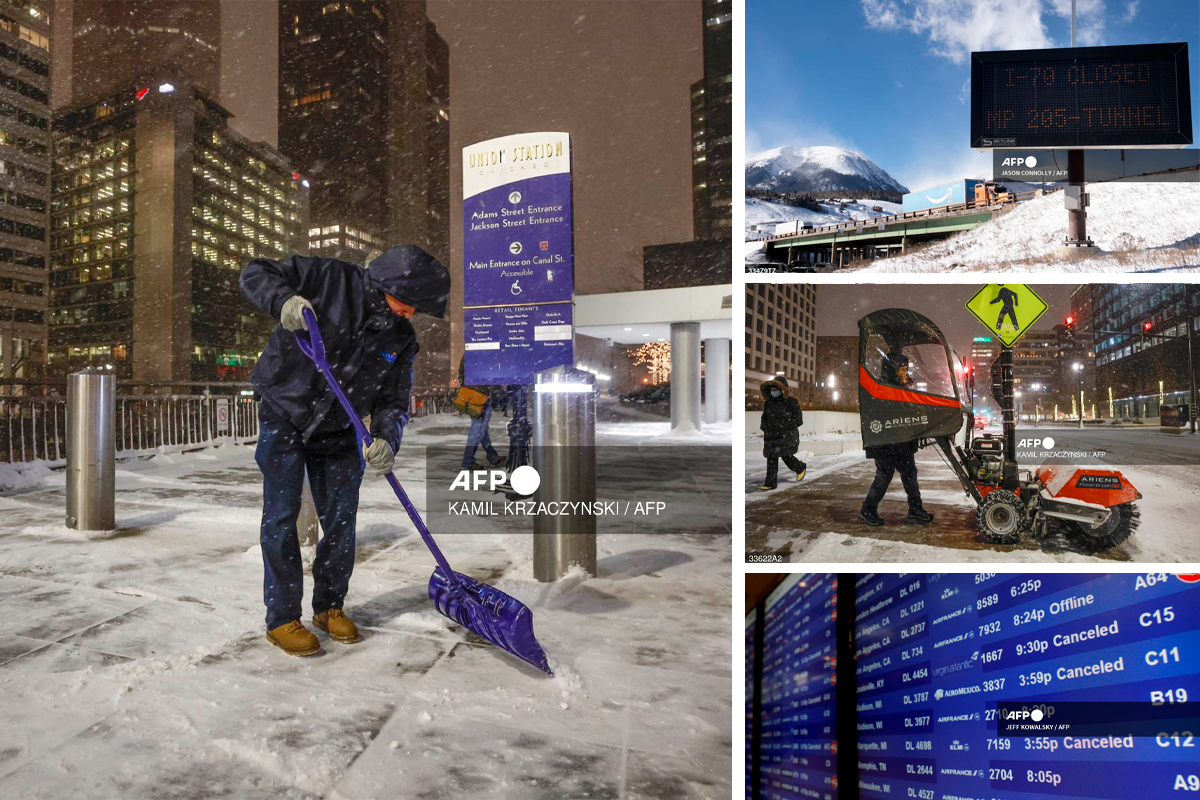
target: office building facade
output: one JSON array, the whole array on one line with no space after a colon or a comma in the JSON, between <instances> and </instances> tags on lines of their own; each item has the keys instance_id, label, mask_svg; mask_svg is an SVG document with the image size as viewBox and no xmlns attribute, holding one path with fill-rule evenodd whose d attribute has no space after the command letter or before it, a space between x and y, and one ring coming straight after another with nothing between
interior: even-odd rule
<instances>
[{"instance_id":1,"label":"office building facade","mask_svg":"<svg viewBox=\"0 0 1200 800\"><path fill-rule=\"evenodd\" d=\"M10 0L0 5L0 213L0 377L26 378L39 376L44 365L46 338L47 271L50 186L49 124L50 58L50 18L46 5Z\"/></svg>"},{"instance_id":2,"label":"office building facade","mask_svg":"<svg viewBox=\"0 0 1200 800\"><path fill-rule=\"evenodd\" d=\"M746 284L745 339L746 391L752 395L758 392L760 384L777 376L785 376L790 386L797 388L814 387L817 367L815 325L817 286L808 283L788 284Z\"/></svg>"},{"instance_id":3,"label":"office building facade","mask_svg":"<svg viewBox=\"0 0 1200 800\"><path fill-rule=\"evenodd\" d=\"M732 237L732 18L733 0L702 0L704 77L691 86L694 235L695 239L727 239Z\"/></svg>"},{"instance_id":4,"label":"office building facade","mask_svg":"<svg viewBox=\"0 0 1200 800\"><path fill-rule=\"evenodd\" d=\"M220 88L221 0L77 0L71 7L71 105L82 102L146 72L183 70L207 96L217 98Z\"/></svg>"},{"instance_id":5,"label":"office building facade","mask_svg":"<svg viewBox=\"0 0 1200 800\"><path fill-rule=\"evenodd\" d=\"M50 322L48 365L52 373L64 374L89 364L111 364L119 377L148 381L246 380L275 322L243 300L237 283L242 267L256 257L278 258L307 251L307 182L278 152L261 143L250 142L228 127L229 113L181 73L160 74L64 110L54 119Z\"/></svg>"}]
</instances>

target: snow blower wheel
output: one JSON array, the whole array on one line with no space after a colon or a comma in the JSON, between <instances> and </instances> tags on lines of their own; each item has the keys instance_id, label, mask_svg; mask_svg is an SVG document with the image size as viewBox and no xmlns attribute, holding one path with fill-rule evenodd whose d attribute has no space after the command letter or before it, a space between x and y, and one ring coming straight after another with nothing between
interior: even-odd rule
<instances>
[{"instance_id":1,"label":"snow blower wheel","mask_svg":"<svg viewBox=\"0 0 1200 800\"><path fill-rule=\"evenodd\" d=\"M1130 537L1136 529L1140 521L1140 514L1133 503L1125 503L1108 509L1109 513L1106 519L1098 525L1090 525L1072 521L1064 523L1067 535L1075 546L1083 552L1092 553L1104 551L1122 543Z\"/></svg>"},{"instance_id":2,"label":"snow blower wheel","mask_svg":"<svg viewBox=\"0 0 1200 800\"><path fill-rule=\"evenodd\" d=\"M986 541L995 544L1014 544L1018 542L1022 533L1029 531L1029 522L1023 503L1017 495L1008 490L996 489L987 494L977 512L978 527Z\"/></svg>"}]
</instances>

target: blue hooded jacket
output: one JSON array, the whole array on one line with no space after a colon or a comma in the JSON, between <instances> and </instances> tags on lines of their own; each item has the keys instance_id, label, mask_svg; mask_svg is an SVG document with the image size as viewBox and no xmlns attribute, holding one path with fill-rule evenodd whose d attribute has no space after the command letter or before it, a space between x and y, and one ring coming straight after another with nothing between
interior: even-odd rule
<instances>
[{"instance_id":1,"label":"blue hooded jacket","mask_svg":"<svg viewBox=\"0 0 1200 800\"><path fill-rule=\"evenodd\" d=\"M293 256L284 260L255 259L241 272L240 289L249 302L278 320L285 301L298 294L312 303L324 341L331 369L360 417L371 416L371 433L398 449L402 426L407 422L413 378L412 365L419 348L412 324L389 310L384 292L428 315L443 319L451 288L447 270L427 252L415 246L396 246L374 260L368 270L351 263L319 257ZM298 347L294 334L279 326L273 332L250 376L259 395L278 413L295 425L306 441L330 413L349 426L350 422L320 373Z\"/></svg>"}]
</instances>

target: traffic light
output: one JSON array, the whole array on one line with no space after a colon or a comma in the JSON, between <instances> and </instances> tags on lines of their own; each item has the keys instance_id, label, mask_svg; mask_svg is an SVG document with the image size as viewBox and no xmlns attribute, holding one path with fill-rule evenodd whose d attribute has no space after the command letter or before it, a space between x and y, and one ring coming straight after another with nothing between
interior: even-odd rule
<instances>
[{"instance_id":1,"label":"traffic light","mask_svg":"<svg viewBox=\"0 0 1200 800\"><path fill-rule=\"evenodd\" d=\"M1074 328L1075 318L1069 314L1064 320L1065 328L1064 337L1067 342L1075 342L1075 332Z\"/></svg>"},{"instance_id":2,"label":"traffic light","mask_svg":"<svg viewBox=\"0 0 1200 800\"><path fill-rule=\"evenodd\" d=\"M1152 322L1148 320L1143 323L1142 328L1144 333L1148 333L1152 328Z\"/></svg>"}]
</instances>

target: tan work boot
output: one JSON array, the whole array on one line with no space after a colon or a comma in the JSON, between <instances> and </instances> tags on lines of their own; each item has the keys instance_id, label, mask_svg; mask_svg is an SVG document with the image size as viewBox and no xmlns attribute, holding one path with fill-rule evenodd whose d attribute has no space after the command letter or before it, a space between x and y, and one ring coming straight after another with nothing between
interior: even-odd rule
<instances>
[{"instance_id":1,"label":"tan work boot","mask_svg":"<svg viewBox=\"0 0 1200 800\"><path fill-rule=\"evenodd\" d=\"M361 637L355 624L345 615L341 609L332 609L313 616L312 621L314 626L328 633L333 640L343 643L351 643L360 641Z\"/></svg>"},{"instance_id":2,"label":"tan work boot","mask_svg":"<svg viewBox=\"0 0 1200 800\"><path fill-rule=\"evenodd\" d=\"M296 620L268 631L266 635L267 640L281 648L285 653L295 656L307 656L312 655L320 651L321 647L317 637L304 627L300 621Z\"/></svg>"}]
</instances>

